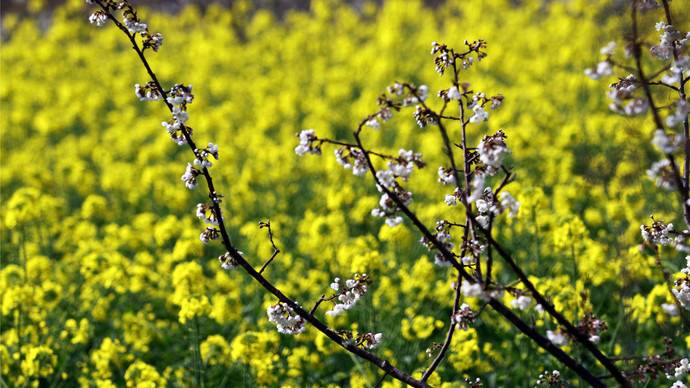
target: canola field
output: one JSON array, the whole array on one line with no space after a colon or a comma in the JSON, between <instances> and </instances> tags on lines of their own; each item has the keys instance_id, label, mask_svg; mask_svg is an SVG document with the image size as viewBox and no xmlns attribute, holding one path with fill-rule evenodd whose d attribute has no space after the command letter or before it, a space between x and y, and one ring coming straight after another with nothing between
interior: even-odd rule
<instances>
[{"instance_id":1,"label":"canola field","mask_svg":"<svg viewBox=\"0 0 690 388\"><path fill-rule=\"evenodd\" d=\"M438 267L409 222L392 227L370 214L380 197L369 177L357 177L337 164L330 148L320 157L295 155L296 133L311 127L321 136L349 140L359 120L377 109L376 99L394 80L428 85L432 96L448 83L436 74L429 51L433 40L460 48L465 40L486 39L488 56L465 74L474 87L505 96L502 108L469 134L471 144L501 128L507 133L516 180L506 188L522 204L516 218L503 218L496 234L538 286L570 320L592 311L609 324L598 346L611 357L663 353L665 336L681 357L688 357L690 333L661 307L673 301L652 252L641 246L640 226L654 218L680 222L670 193L659 190L645 173L658 156L651 143L654 124L649 116L626 118L608 110L607 83L589 80L583 71L600 60L599 49L612 40L620 40L629 28L625 4L590 1L450 1L431 8L416 0L367 3L358 8L330 0L314 0L308 11L289 11L282 18L240 0L231 7L189 5L175 14L139 7L139 16L166 38L161 50L148 58L164 85L192 84L195 95L189 122L199 143L216 142L221 156L212 169L230 235L249 262L258 268L272 253L271 243L258 221L270 219L279 254L263 274L288 295L308 308L326 292L334 278L365 272L371 279L368 292L348 314L321 317L334 328L382 333L384 339L374 352L418 376L430 362L427 350L445 339L453 297L451 268ZM198 241L204 226L195 215L196 204L205 200L204 192L186 190L180 179L190 155L171 141L160 123L170 116L162 104L138 102L133 84L148 82L147 75L121 31L109 24L99 28L88 22L89 10L82 1L69 1L52 11L49 21L40 17L42 2L30 0L27 13L2 15L0 106L1 151L0 386L116 387L255 386L375 386L382 371L340 349L311 327L297 337L280 334L266 316L266 309L277 301L239 270L225 271L217 263L223 247ZM558 369L569 386L585 386L582 381L488 308L469 329L456 331L447 359L428 382L437 387L465 386L463 378L481 378L485 386L534 386L540 372ZM364 136L369 145L395 154L400 147L422 153L428 166L410 178L415 213L429 226L449 211L435 170L445 160L441 140L435 131L417 126L409 110ZM686 264L682 254L663 248L662 264L674 275ZM601 376L607 372L576 345L563 348ZM533 309L519 314L542 332L556 326ZM516 280L497 260L497 278L505 284ZM670 386L673 382L661 376L646 386ZM680 0L671 5L688 29ZM483 301L468 297L466 301L477 312ZM388 377L382 387L403 386ZM652 17L642 20L647 28L657 21Z\"/></svg>"}]
</instances>

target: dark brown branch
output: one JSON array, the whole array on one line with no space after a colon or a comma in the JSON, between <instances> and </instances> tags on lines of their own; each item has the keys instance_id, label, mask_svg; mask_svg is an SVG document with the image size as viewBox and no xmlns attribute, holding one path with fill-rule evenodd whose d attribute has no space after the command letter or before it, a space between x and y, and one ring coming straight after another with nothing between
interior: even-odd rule
<instances>
[{"instance_id":1,"label":"dark brown branch","mask_svg":"<svg viewBox=\"0 0 690 388\"><path fill-rule=\"evenodd\" d=\"M458 272L457 282L456 282L454 302L452 311L450 317L450 325L444 342L439 352L432 363L424 373L421 379L422 382L426 382L431 375L441 363L450 347L450 346L457 324L453 321L455 313L458 311L459 307L460 293L462 281L462 275Z\"/></svg>"}]
</instances>

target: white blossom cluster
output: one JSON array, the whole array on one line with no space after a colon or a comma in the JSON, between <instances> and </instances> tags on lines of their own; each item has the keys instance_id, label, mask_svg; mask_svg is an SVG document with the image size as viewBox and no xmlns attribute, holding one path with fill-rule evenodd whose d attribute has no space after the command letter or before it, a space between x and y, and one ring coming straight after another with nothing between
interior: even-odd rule
<instances>
[{"instance_id":1,"label":"white blossom cluster","mask_svg":"<svg viewBox=\"0 0 690 388\"><path fill-rule=\"evenodd\" d=\"M669 85L679 85L683 79L687 78L687 72L690 71L690 56L684 55L674 59L668 71L661 79L662 82Z\"/></svg>"},{"instance_id":2,"label":"white blossom cluster","mask_svg":"<svg viewBox=\"0 0 690 388\"><path fill-rule=\"evenodd\" d=\"M379 207L375 208L370 212L372 216L377 217L386 218L386 224L392 227L399 225L403 221L402 217L396 214L399 209L397 203L390 197L388 193L384 192L384 188L393 194L403 205L407 206L412 201L412 193L403 189L397 182L395 173L391 170L380 170L375 174L378 181L377 189L382 193L379 202Z\"/></svg>"},{"instance_id":3,"label":"white blossom cluster","mask_svg":"<svg viewBox=\"0 0 690 388\"><path fill-rule=\"evenodd\" d=\"M329 287L337 292L337 299L339 303L335 303L332 309L327 311L325 315L334 316L339 315L355 306L358 301L367 291L367 274L362 274L360 275L355 275L354 279L347 279L342 286L341 283L341 279L336 277Z\"/></svg>"},{"instance_id":4,"label":"white blossom cluster","mask_svg":"<svg viewBox=\"0 0 690 388\"><path fill-rule=\"evenodd\" d=\"M366 158L363 152L359 148L351 147L342 147L336 149L335 152L336 161L346 169L351 169L353 174L357 176L364 176L368 170L368 166Z\"/></svg>"},{"instance_id":5,"label":"white blossom cluster","mask_svg":"<svg viewBox=\"0 0 690 388\"><path fill-rule=\"evenodd\" d=\"M455 174L455 173L452 168L445 168L447 167L440 166L438 170L438 177L439 175L438 181L444 185L452 185L456 183Z\"/></svg>"},{"instance_id":6,"label":"white blossom cluster","mask_svg":"<svg viewBox=\"0 0 690 388\"><path fill-rule=\"evenodd\" d=\"M193 167L192 163L187 163L185 171L181 178L185 185L189 190L196 188L198 182L197 178L202 172Z\"/></svg>"},{"instance_id":7,"label":"white blossom cluster","mask_svg":"<svg viewBox=\"0 0 690 388\"><path fill-rule=\"evenodd\" d=\"M383 333L366 333L362 334L358 337L358 341L361 346L366 349L369 350L376 348L381 342L383 338Z\"/></svg>"},{"instance_id":8,"label":"white blossom cluster","mask_svg":"<svg viewBox=\"0 0 690 388\"><path fill-rule=\"evenodd\" d=\"M484 291L482 285L478 283L471 283L465 280L463 280L461 284L461 292L464 296L469 297L483 298L486 296Z\"/></svg>"},{"instance_id":9,"label":"white blossom cluster","mask_svg":"<svg viewBox=\"0 0 690 388\"><path fill-rule=\"evenodd\" d=\"M321 149L319 145L315 143L318 139L315 133L315 129L306 129L301 131L298 135L300 142L294 149L295 153L299 156L302 156L309 153L320 155L321 153Z\"/></svg>"},{"instance_id":10,"label":"white blossom cluster","mask_svg":"<svg viewBox=\"0 0 690 388\"><path fill-rule=\"evenodd\" d=\"M268 320L276 325L278 332L291 335L296 335L305 331L305 322L303 318L295 313L293 309L285 303L281 302L271 306L269 306L267 310Z\"/></svg>"},{"instance_id":11,"label":"white blossom cluster","mask_svg":"<svg viewBox=\"0 0 690 388\"><path fill-rule=\"evenodd\" d=\"M150 35L151 34L144 35L143 40L144 48L152 48L156 53L162 45L164 40L163 35L159 33L154 33L156 34Z\"/></svg>"},{"instance_id":12,"label":"white blossom cluster","mask_svg":"<svg viewBox=\"0 0 690 388\"><path fill-rule=\"evenodd\" d=\"M206 244L212 240L217 240L220 236L219 230L214 227L206 227L204 231L200 234L200 241L205 244Z\"/></svg>"},{"instance_id":13,"label":"white blossom cluster","mask_svg":"<svg viewBox=\"0 0 690 388\"><path fill-rule=\"evenodd\" d=\"M676 240L674 236L674 227L672 223L666 224L661 221L653 221L652 226L642 225L640 227L641 233L644 240L657 245L672 245Z\"/></svg>"},{"instance_id":14,"label":"white blossom cluster","mask_svg":"<svg viewBox=\"0 0 690 388\"><path fill-rule=\"evenodd\" d=\"M128 1L108 1L104 2L103 9L95 10L89 17L89 22L99 27L103 26L107 22L109 15L115 18L111 12L122 10L123 19L122 23L132 35L138 34L142 37L143 49L151 48L157 52L163 42L163 37L160 33L150 34L148 30L148 25L140 20L132 7ZM93 2L86 1L89 4L93 4Z\"/></svg>"},{"instance_id":15,"label":"white blossom cluster","mask_svg":"<svg viewBox=\"0 0 690 388\"><path fill-rule=\"evenodd\" d=\"M458 187L456 187L453 192L452 194L448 194L445 196L444 201L448 206L456 206L457 204L457 200L461 198L462 192Z\"/></svg>"},{"instance_id":16,"label":"white blossom cluster","mask_svg":"<svg viewBox=\"0 0 690 388\"><path fill-rule=\"evenodd\" d=\"M598 80L605 77L609 76L613 74L613 65L610 59L615 52L617 46L616 42L612 41L605 46L600 50L601 55L606 56L606 59L598 63L595 68L587 68L585 71L585 75L594 80Z\"/></svg>"},{"instance_id":17,"label":"white blossom cluster","mask_svg":"<svg viewBox=\"0 0 690 388\"><path fill-rule=\"evenodd\" d=\"M94 24L98 27L104 26L107 21L107 15L104 11L100 10L98 10L94 12L89 16L89 23Z\"/></svg>"},{"instance_id":18,"label":"white blossom cluster","mask_svg":"<svg viewBox=\"0 0 690 388\"><path fill-rule=\"evenodd\" d=\"M560 330L553 331L551 330L547 330L546 334L549 341L550 341L555 345L560 347L561 346L567 345L568 341L568 339L566 335Z\"/></svg>"},{"instance_id":19,"label":"white blossom cluster","mask_svg":"<svg viewBox=\"0 0 690 388\"><path fill-rule=\"evenodd\" d=\"M674 134L669 136L663 129L657 129L654 133L652 141L652 145L656 148L663 153L667 154L671 154L675 152L683 142L683 137L679 135Z\"/></svg>"},{"instance_id":20,"label":"white blossom cluster","mask_svg":"<svg viewBox=\"0 0 690 388\"><path fill-rule=\"evenodd\" d=\"M170 90L167 94L166 100L169 104L177 106L186 105L192 103L194 96L192 93L192 85L175 84Z\"/></svg>"},{"instance_id":21,"label":"white blossom cluster","mask_svg":"<svg viewBox=\"0 0 690 388\"><path fill-rule=\"evenodd\" d=\"M520 208L520 202L515 199L509 192L505 191L499 193L499 199L501 207L508 210L508 215L510 219L516 217Z\"/></svg>"},{"instance_id":22,"label":"white blossom cluster","mask_svg":"<svg viewBox=\"0 0 690 388\"><path fill-rule=\"evenodd\" d=\"M509 150L505 141L506 137L505 133L499 129L494 135L488 136L484 136L477 147L477 151L481 162L486 166L490 173L490 175L499 169L506 155L509 155Z\"/></svg>"},{"instance_id":23,"label":"white blossom cluster","mask_svg":"<svg viewBox=\"0 0 690 388\"><path fill-rule=\"evenodd\" d=\"M452 323L456 324L459 329L465 330L474 322L476 318L475 314L467 303L463 303L453 315L451 318Z\"/></svg>"},{"instance_id":24,"label":"white blossom cluster","mask_svg":"<svg viewBox=\"0 0 690 388\"><path fill-rule=\"evenodd\" d=\"M219 157L218 148L216 144L212 143L208 143L207 148L203 149L196 149L195 153L197 156L194 161L194 164L199 166L203 168L209 168L212 166L212 162L209 160L209 156L213 156L217 161Z\"/></svg>"},{"instance_id":25,"label":"white blossom cluster","mask_svg":"<svg viewBox=\"0 0 690 388\"><path fill-rule=\"evenodd\" d=\"M193 131L190 127L186 127L185 124L189 119L189 115L186 109L187 104L192 102L193 98L191 86L185 86L181 84L175 84L167 93L166 102L172 106L172 119L161 123L162 126L165 127L171 138L177 145L183 145L187 143L187 139L184 135L183 130L185 130L190 137Z\"/></svg>"},{"instance_id":26,"label":"white blossom cluster","mask_svg":"<svg viewBox=\"0 0 690 388\"><path fill-rule=\"evenodd\" d=\"M673 375L667 374L667 378L672 379L680 379L682 378L689 373L690 373L690 362L688 358L684 358L677 362L678 363L674 370L674 374Z\"/></svg>"},{"instance_id":27,"label":"white blossom cluster","mask_svg":"<svg viewBox=\"0 0 690 388\"><path fill-rule=\"evenodd\" d=\"M483 106L477 103L473 103L470 107L473 113L469 120L470 123L477 123L485 121L487 121L489 116L488 112L485 110Z\"/></svg>"},{"instance_id":28,"label":"white blossom cluster","mask_svg":"<svg viewBox=\"0 0 690 388\"><path fill-rule=\"evenodd\" d=\"M690 310L690 279L687 274L690 270L690 267L686 267L684 272L687 277L676 280L674 288L671 289L675 297L684 309Z\"/></svg>"},{"instance_id":29,"label":"white blossom cluster","mask_svg":"<svg viewBox=\"0 0 690 388\"><path fill-rule=\"evenodd\" d=\"M149 81L148 83L143 86L139 84L135 84L135 93L137 97L138 97L140 101L156 101L161 99L161 94L156 85L153 81Z\"/></svg>"},{"instance_id":30,"label":"white blossom cluster","mask_svg":"<svg viewBox=\"0 0 690 388\"><path fill-rule=\"evenodd\" d=\"M602 332L606 331L608 327L607 323L603 320L597 317L591 313L587 313L581 321L578 326L578 330L589 335L589 341L596 344L600 342L600 336Z\"/></svg>"},{"instance_id":31,"label":"white blossom cluster","mask_svg":"<svg viewBox=\"0 0 690 388\"><path fill-rule=\"evenodd\" d=\"M421 153L416 153L410 150L406 150L401 148L398 153L398 158L388 162L388 169L392 172L393 176L403 178L401 179L407 180L413 171L414 166L420 168L424 166Z\"/></svg>"},{"instance_id":32,"label":"white blossom cluster","mask_svg":"<svg viewBox=\"0 0 690 388\"><path fill-rule=\"evenodd\" d=\"M525 295L521 295L511 301L511 306L518 309L523 311L527 309L528 309L532 302L531 298Z\"/></svg>"},{"instance_id":33,"label":"white blossom cluster","mask_svg":"<svg viewBox=\"0 0 690 388\"><path fill-rule=\"evenodd\" d=\"M454 247L454 243L451 241L452 237L450 234L451 224L444 220L438 220L435 228L437 232L434 236L435 240L439 242L449 253ZM429 251L436 252L434 258L435 264L441 267L448 267L451 263L442 252L433 242L425 237L423 235L419 242L426 247Z\"/></svg>"},{"instance_id":34,"label":"white blossom cluster","mask_svg":"<svg viewBox=\"0 0 690 388\"><path fill-rule=\"evenodd\" d=\"M679 51L685 47L690 37L690 32L683 33L678 30L672 25L666 23L666 22L661 21L655 24L656 29L660 34L660 41L658 45L655 45L650 48L650 53L657 58L661 60L670 60L673 56L674 50Z\"/></svg>"},{"instance_id":35,"label":"white blossom cluster","mask_svg":"<svg viewBox=\"0 0 690 388\"><path fill-rule=\"evenodd\" d=\"M665 190L672 190L676 187L675 176L673 169L669 160L667 159L663 159L653 163L651 167L647 171L647 175L650 179L654 181L656 186Z\"/></svg>"},{"instance_id":36,"label":"white blossom cluster","mask_svg":"<svg viewBox=\"0 0 690 388\"><path fill-rule=\"evenodd\" d=\"M198 203L197 206L196 215L198 218L206 223L213 225L218 225L218 220L211 206L205 203Z\"/></svg>"},{"instance_id":37,"label":"white blossom cluster","mask_svg":"<svg viewBox=\"0 0 690 388\"><path fill-rule=\"evenodd\" d=\"M133 17L127 17L124 19L124 23L130 33L136 33L143 34L147 32L148 26L147 24L140 21Z\"/></svg>"},{"instance_id":38,"label":"white blossom cluster","mask_svg":"<svg viewBox=\"0 0 690 388\"><path fill-rule=\"evenodd\" d=\"M610 85L610 89L608 96L612 101L609 107L612 111L629 116L645 114L649 107L648 101L645 99L640 97L636 97L634 93L638 88L639 83L634 75L628 75L628 76Z\"/></svg>"},{"instance_id":39,"label":"white blossom cluster","mask_svg":"<svg viewBox=\"0 0 690 388\"><path fill-rule=\"evenodd\" d=\"M452 66L454 61L452 54L446 45L433 41L432 44L431 55L436 55L436 58L434 59L435 65L435 71L441 75L443 75L446 69Z\"/></svg>"},{"instance_id":40,"label":"white blossom cluster","mask_svg":"<svg viewBox=\"0 0 690 388\"><path fill-rule=\"evenodd\" d=\"M668 115L666 119L666 124L670 127L674 127L678 126L684 122L688 117L690 110L688 104L685 100L678 100L675 104L675 109L672 114Z\"/></svg>"},{"instance_id":41,"label":"white blossom cluster","mask_svg":"<svg viewBox=\"0 0 690 388\"><path fill-rule=\"evenodd\" d=\"M230 252L226 252L218 257L219 262L221 266L224 270L231 270L237 267L239 264L235 258L231 256ZM242 252L238 251L237 251L241 256Z\"/></svg>"}]
</instances>

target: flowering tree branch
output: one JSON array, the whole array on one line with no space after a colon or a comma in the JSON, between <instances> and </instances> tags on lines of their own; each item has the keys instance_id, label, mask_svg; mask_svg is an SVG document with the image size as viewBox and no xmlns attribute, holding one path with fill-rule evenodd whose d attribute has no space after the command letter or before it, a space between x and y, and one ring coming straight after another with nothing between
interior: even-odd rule
<instances>
[{"instance_id":1,"label":"flowering tree branch","mask_svg":"<svg viewBox=\"0 0 690 388\"><path fill-rule=\"evenodd\" d=\"M280 304L269 308L269 320L274 321L282 331L294 334L304 331L304 322L309 323L331 340L348 351L382 369L385 373L411 386L418 387L427 387L426 383L422 382L399 370L389 362L364 349L375 347L380 339L380 335L367 334L349 339L329 327L288 297L261 274L261 273L279 251L273 242L270 224L266 223L274 250L274 254L258 272L253 267L233 245L226 229L220 207L221 197L216 190L209 169L211 163L206 161L209 153L217 158L217 147L209 145L210 150L199 150L192 139L191 128L186 126L186 102L179 107L174 105L175 97L171 97L162 86L149 64L144 53L146 42L150 40L147 26L138 19L135 11L127 1L101 0L91 0L101 8L90 17L93 23L101 25L110 20L128 37L134 50L147 71L152 83L147 90L136 89L140 98L153 100L162 99L176 121L167 127L180 132L183 137L179 139L178 144L187 144L195 156L195 160L201 166L201 170L194 169L189 165L183 179L189 188L196 186L196 176L200 174L205 178L211 202L210 209L212 214L206 218L220 229L208 228L202 235L202 241L216 239L219 233L227 252L219 258L224 268L241 267L245 272L279 300ZM122 8L125 19L124 25L111 13ZM191 100L191 91L181 87L180 98ZM141 35L145 45L141 48L136 39L137 33ZM162 44L162 35L158 39Z\"/></svg>"}]
</instances>

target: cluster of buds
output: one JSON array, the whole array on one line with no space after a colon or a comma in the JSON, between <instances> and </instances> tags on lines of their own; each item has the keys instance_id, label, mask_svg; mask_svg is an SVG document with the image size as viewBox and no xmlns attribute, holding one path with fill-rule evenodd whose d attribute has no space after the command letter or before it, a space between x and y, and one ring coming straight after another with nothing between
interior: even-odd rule
<instances>
[{"instance_id":1,"label":"cluster of buds","mask_svg":"<svg viewBox=\"0 0 690 388\"><path fill-rule=\"evenodd\" d=\"M451 322L456 325L460 330L465 330L474 322L476 318L475 314L467 303L463 303L458 309L451 317Z\"/></svg>"},{"instance_id":2,"label":"cluster of buds","mask_svg":"<svg viewBox=\"0 0 690 388\"><path fill-rule=\"evenodd\" d=\"M296 335L305 331L305 322L303 318L295 313L293 309L285 303L282 302L268 307L267 312L268 320L276 325L278 331L283 334Z\"/></svg>"},{"instance_id":3,"label":"cluster of buds","mask_svg":"<svg viewBox=\"0 0 690 388\"><path fill-rule=\"evenodd\" d=\"M672 379L680 379L690 373L690 362L688 358L684 358L673 364L674 368L673 375L667 373L667 378Z\"/></svg>"},{"instance_id":4,"label":"cluster of buds","mask_svg":"<svg viewBox=\"0 0 690 388\"><path fill-rule=\"evenodd\" d=\"M546 371L539 375L535 385L538 386L542 385L550 387L556 387L561 388L566 386L561 380L561 375L558 370L554 370L550 372Z\"/></svg>"},{"instance_id":5,"label":"cluster of buds","mask_svg":"<svg viewBox=\"0 0 690 388\"><path fill-rule=\"evenodd\" d=\"M185 125L186 121L190 118L187 112L187 105L193 101L193 95L191 92L191 86L185 86L181 84L176 84L168 91L166 101L169 104L173 107L172 114L172 119L161 123L163 127L165 127L172 140L179 145L183 145L187 143L187 138L185 137L184 130L191 137L193 132L192 128Z\"/></svg>"},{"instance_id":6,"label":"cluster of buds","mask_svg":"<svg viewBox=\"0 0 690 388\"><path fill-rule=\"evenodd\" d=\"M436 223L434 238L449 252L451 252L455 245L452 241L452 237L450 231L453 225L449 222L444 220L438 220ZM435 252L434 259L435 264L442 267L450 266L451 262L446 257L441 250L437 249L435 245L423 235L419 242L426 247L429 251Z\"/></svg>"},{"instance_id":7,"label":"cluster of buds","mask_svg":"<svg viewBox=\"0 0 690 388\"><path fill-rule=\"evenodd\" d=\"M135 93L137 97L138 97L140 101L156 101L161 99L162 95L155 82L150 81L144 85L135 84Z\"/></svg>"},{"instance_id":8,"label":"cluster of buds","mask_svg":"<svg viewBox=\"0 0 690 388\"><path fill-rule=\"evenodd\" d=\"M204 231L200 234L200 239L202 243L206 244L212 240L217 240L220 236L220 232L217 228L213 227L206 227Z\"/></svg>"},{"instance_id":9,"label":"cluster of buds","mask_svg":"<svg viewBox=\"0 0 690 388\"><path fill-rule=\"evenodd\" d=\"M577 327L580 332L585 334L589 336L589 340L594 343L600 343L600 334L608 329L607 323L590 313L587 313L580 322Z\"/></svg>"},{"instance_id":10,"label":"cluster of buds","mask_svg":"<svg viewBox=\"0 0 690 388\"><path fill-rule=\"evenodd\" d=\"M380 344L383 338L383 333L369 333L355 334L349 331L342 330L337 333L344 339L345 344L348 345L354 346L368 350L374 349L376 347Z\"/></svg>"},{"instance_id":11,"label":"cluster of buds","mask_svg":"<svg viewBox=\"0 0 690 388\"><path fill-rule=\"evenodd\" d=\"M198 203L197 206L196 216L201 220L209 224L214 225L218 225L218 220L212 206L208 204L204 203Z\"/></svg>"},{"instance_id":12,"label":"cluster of buds","mask_svg":"<svg viewBox=\"0 0 690 388\"><path fill-rule=\"evenodd\" d=\"M166 101L170 104L176 106L185 106L193 102L194 96L192 93L192 85L175 84L170 90L167 94Z\"/></svg>"},{"instance_id":13,"label":"cluster of buds","mask_svg":"<svg viewBox=\"0 0 690 388\"><path fill-rule=\"evenodd\" d=\"M397 215L399 208L396 202L388 193L384 192L384 188L386 189L401 202L406 206L412 201L412 193L403 189L396 180L395 174L390 170L378 170L376 176L379 183L376 188L382 193L379 203L379 207L373 209L371 213L374 217L386 218L386 224L392 227L400 224L403 220L401 216Z\"/></svg>"},{"instance_id":14,"label":"cluster of buds","mask_svg":"<svg viewBox=\"0 0 690 388\"><path fill-rule=\"evenodd\" d=\"M225 252L225 253L219 256L218 259L221 267L225 270L230 270L235 268L239 265L238 261L228 252ZM238 251L239 254L242 254L242 252Z\"/></svg>"},{"instance_id":15,"label":"cluster of buds","mask_svg":"<svg viewBox=\"0 0 690 388\"><path fill-rule=\"evenodd\" d=\"M335 153L336 161L346 169L351 169L353 174L356 176L364 176L368 170L368 166L366 158L363 151L362 152L359 148L346 146L347 147L336 148Z\"/></svg>"},{"instance_id":16,"label":"cluster of buds","mask_svg":"<svg viewBox=\"0 0 690 388\"><path fill-rule=\"evenodd\" d=\"M507 210L510 218L514 218L519 210L520 204L510 193L506 191L499 193L498 201L490 187L486 187L481 193L481 196L475 201L479 215L475 218L481 226L486 229L494 218Z\"/></svg>"},{"instance_id":17,"label":"cluster of buds","mask_svg":"<svg viewBox=\"0 0 690 388\"><path fill-rule=\"evenodd\" d=\"M365 274L355 274L352 279L347 279L342 286L340 278L336 277L330 286L332 290L336 291L334 298L338 300L338 303L335 303L332 309L326 312L327 315L332 316L337 316L352 308L357 302L368 290L367 285L369 282L369 277Z\"/></svg>"},{"instance_id":18,"label":"cluster of buds","mask_svg":"<svg viewBox=\"0 0 690 388\"><path fill-rule=\"evenodd\" d=\"M216 161L219 158L218 147L215 143L208 143L207 148L203 149L196 149L195 151L196 157L193 164L203 167L201 168L209 168L212 166L212 162L209 160L209 156L213 156Z\"/></svg>"},{"instance_id":19,"label":"cluster of buds","mask_svg":"<svg viewBox=\"0 0 690 388\"><path fill-rule=\"evenodd\" d=\"M191 163L187 163L185 171L181 178L187 188L191 190L195 188L198 184L197 177L202 174L198 169L194 168Z\"/></svg>"},{"instance_id":20,"label":"cluster of buds","mask_svg":"<svg viewBox=\"0 0 690 388\"><path fill-rule=\"evenodd\" d=\"M456 182L455 175L455 171L451 168L447 168L443 166L440 166L438 170L438 181L444 185L454 185Z\"/></svg>"},{"instance_id":21,"label":"cluster of buds","mask_svg":"<svg viewBox=\"0 0 690 388\"><path fill-rule=\"evenodd\" d=\"M428 86L424 85L417 86L410 84L403 84L396 82L386 88L387 93L383 93L378 97L377 102L379 106L379 111L369 117L363 125L376 129L380 128L382 122L385 122L391 119L394 111L398 111L402 108L422 103L428 98L429 91Z\"/></svg>"},{"instance_id":22,"label":"cluster of buds","mask_svg":"<svg viewBox=\"0 0 690 388\"><path fill-rule=\"evenodd\" d=\"M415 110L414 114L414 118L417 124L420 128L424 128L428 125L432 125L437 123L437 118L435 113L431 110L422 106L418 105Z\"/></svg>"},{"instance_id":23,"label":"cluster of buds","mask_svg":"<svg viewBox=\"0 0 690 388\"><path fill-rule=\"evenodd\" d=\"M127 0L103 0L98 3L103 8L93 12L89 17L90 23L100 27L104 25L107 21L109 16L115 18L112 13L120 9L122 12L122 24L126 27L130 34L138 34L142 37L143 49L150 48L157 52L163 42L163 36L159 33L151 34L148 29L148 25L140 20L135 10ZM93 4L94 0L87 0L87 4Z\"/></svg>"},{"instance_id":24,"label":"cluster of buds","mask_svg":"<svg viewBox=\"0 0 690 388\"><path fill-rule=\"evenodd\" d=\"M462 53L457 53L446 45L434 41L432 44L431 55L435 56L434 61L436 73L443 75L447 69L456 66L456 61L460 59L463 70L469 68L475 61L479 62L487 55L485 51L483 51L486 47L486 42L482 39L471 42L466 40L464 43L468 49Z\"/></svg>"},{"instance_id":25,"label":"cluster of buds","mask_svg":"<svg viewBox=\"0 0 690 388\"><path fill-rule=\"evenodd\" d=\"M296 146L294 150L297 155L302 156L309 153L320 155L321 153L321 143L315 133L314 129L304 129L297 135L301 142Z\"/></svg>"},{"instance_id":26,"label":"cluster of buds","mask_svg":"<svg viewBox=\"0 0 690 388\"><path fill-rule=\"evenodd\" d=\"M665 348L663 352L643 357L634 368L626 374L630 377L642 381L655 380L661 376L665 376L669 379L675 379L675 368L680 365L680 360L676 358L676 353L673 347L673 341L669 338L664 338ZM673 387L678 388L675 384Z\"/></svg>"},{"instance_id":27,"label":"cluster of buds","mask_svg":"<svg viewBox=\"0 0 690 388\"><path fill-rule=\"evenodd\" d=\"M610 84L610 89L608 96L611 100L609 107L612 111L629 116L645 114L649 107L648 101L642 97L636 96L635 92L639 87L640 83L634 75L628 75L627 77L621 78L618 82Z\"/></svg>"},{"instance_id":28,"label":"cluster of buds","mask_svg":"<svg viewBox=\"0 0 690 388\"><path fill-rule=\"evenodd\" d=\"M641 233L644 240L652 244L665 246L674 244L676 241L676 237L677 233L674 231L674 227L672 223L667 224L662 221L654 220L650 226L644 225L640 226Z\"/></svg>"},{"instance_id":29,"label":"cluster of buds","mask_svg":"<svg viewBox=\"0 0 690 388\"><path fill-rule=\"evenodd\" d=\"M468 387L473 388L480 388L484 386L480 378L478 377L477 377L473 379L469 377L466 377L464 380Z\"/></svg>"}]
</instances>

